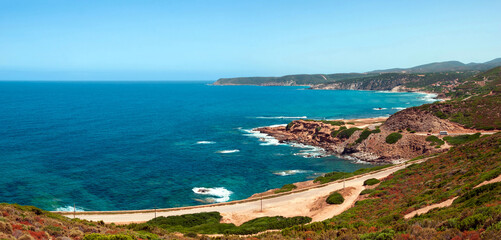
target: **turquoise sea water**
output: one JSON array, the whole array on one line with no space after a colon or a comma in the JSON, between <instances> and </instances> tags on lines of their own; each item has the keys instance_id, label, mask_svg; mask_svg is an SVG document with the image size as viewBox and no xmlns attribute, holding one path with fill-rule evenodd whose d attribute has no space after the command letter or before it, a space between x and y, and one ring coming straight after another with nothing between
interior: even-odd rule
<instances>
[{"instance_id":1,"label":"turquoise sea water","mask_svg":"<svg viewBox=\"0 0 501 240\"><path fill-rule=\"evenodd\" d=\"M284 184L311 179L319 174L331 171L352 171L368 165L333 157L313 158L317 150L276 144L272 140L263 141L251 129L256 127L288 123L296 117L323 119L355 118L385 116L406 107L418 105L431 101L425 95L416 93L390 93L366 91L321 91L305 90L301 87L213 86L203 82L0 82L0 202L34 205L49 210L63 210L74 204L81 210L114 210L174 207L203 204L199 201L223 201L247 198L254 193L280 187ZM197 194L192 190L198 187L210 188L210 195Z\"/></svg>"}]
</instances>

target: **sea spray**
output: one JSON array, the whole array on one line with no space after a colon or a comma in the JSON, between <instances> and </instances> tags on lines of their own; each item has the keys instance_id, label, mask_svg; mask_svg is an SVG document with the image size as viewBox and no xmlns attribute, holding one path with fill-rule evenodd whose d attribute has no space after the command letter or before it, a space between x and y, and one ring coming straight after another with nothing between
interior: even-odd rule
<instances>
[{"instance_id":1,"label":"sea spray","mask_svg":"<svg viewBox=\"0 0 501 240\"><path fill-rule=\"evenodd\" d=\"M208 188L200 187L196 187L191 190L196 194L209 196L213 196L214 197L207 198L208 202L224 202L229 201L232 192L223 187Z\"/></svg>"}]
</instances>

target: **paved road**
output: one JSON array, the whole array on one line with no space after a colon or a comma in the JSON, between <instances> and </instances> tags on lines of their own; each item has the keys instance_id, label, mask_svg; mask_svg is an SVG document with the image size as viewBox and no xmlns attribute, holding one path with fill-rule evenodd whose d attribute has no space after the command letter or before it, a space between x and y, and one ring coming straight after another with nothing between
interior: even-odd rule
<instances>
[{"instance_id":1,"label":"paved road","mask_svg":"<svg viewBox=\"0 0 501 240\"><path fill-rule=\"evenodd\" d=\"M121 223L144 222L159 216L167 216L187 214L214 211L229 215L234 214L238 214L244 212L253 212L258 213L257 216L274 216L278 215L287 216L295 215L287 205L292 202L304 202L305 207L312 202L305 201L313 198L327 195L332 192L343 188L343 186L348 187L356 187L362 186L364 181L370 178L383 178L405 167L404 163L377 172L364 175L348 180L344 182L340 181L335 182L319 187L270 198L238 201L220 204L206 205L184 208L163 209L155 211L148 210L132 211L86 212L77 212L76 217L82 219L97 221L101 220L107 223ZM73 213L66 212L62 214L68 217L73 217ZM266 208L275 209L267 215ZM260 213L261 204L261 200L263 205L264 211ZM281 214L277 214L277 208L278 210ZM421 162L425 161L425 159L418 161Z\"/></svg>"}]
</instances>

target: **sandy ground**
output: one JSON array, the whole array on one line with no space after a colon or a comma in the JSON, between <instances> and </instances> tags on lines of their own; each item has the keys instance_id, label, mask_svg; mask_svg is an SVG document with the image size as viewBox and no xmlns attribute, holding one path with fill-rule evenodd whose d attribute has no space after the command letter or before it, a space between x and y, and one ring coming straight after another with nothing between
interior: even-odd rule
<instances>
[{"instance_id":1,"label":"sandy ground","mask_svg":"<svg viewBox=\"0 0 501 240\"><path fill-rule=\"evenodd\" d=\"M352 189L346 195L346 202L338 206L330 206L325 209L316 209L322 200L332 192L343 189L343 181L338 181L320 186L313 186L309 189L295 190L291 193L280 195L273 197L269 196L263 199L257 198L243 200L224 203L180 208L166 209L162 209L155 211L150 210L128 211L90 212L77 212L76 217L82 219L97 221L101 220L107 223L119 223L144 222L159 216L168 216L215 211L220 212L224 218L223 222L231 222L237 224L259 217L280 215L285 217L302 216L311 216L317 221L331 217L342 212L351 206L363 188L363 182L370 178L374 178L381 179L405 167L404 163L377 172L359 176L345 181L345 187ZM73 213L66 212L62 214L73 218ZM261 203L263 207L263 211L261 211ZM418 161L421 162L426 160L424 159Z\"/></svg>"},{"instance_id":2,"label":"sandy ground","mask_svg":"<svg viewBox=\"0 0 501 240\"><path fill-rule=\"evenodd\" d=\"M411 218L417 215L420 215L426 213L432 209L437 208L441 208L450 206L457 197L454 197L454 198L446 200L446 201L439 203L430 205L420 209L414 211L405 215L404 218L407 219ZM488 181L485 181L478 185L473 188L477 188L487 184L498 182L501 182L501 175L497 177Z\"/></svg>"},{"instance_id":3,"label":"sandy ground","mask_svg":"<svg viewBox=\"0 0 501 240\"><path fill-rule=\"evenodd\" d=\"M457 197L454 198L450 199L449 199L443 202L435 204L430 205L420 209L414 211L405 215L404 218L407 219L411 218L417 215L420 215L426 213L432 209L437 208L441 208L450 206Z\"/></svg>"}]
</instances>

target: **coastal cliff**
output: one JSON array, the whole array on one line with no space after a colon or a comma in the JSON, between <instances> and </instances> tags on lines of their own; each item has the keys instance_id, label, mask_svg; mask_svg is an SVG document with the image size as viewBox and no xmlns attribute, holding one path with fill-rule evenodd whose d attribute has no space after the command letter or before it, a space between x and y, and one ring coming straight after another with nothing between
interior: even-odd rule
<instances>
[{"instance_id":1,"label":"coastal cliff","mask_svg":"<svg viewBox=\"0 0 501 240\"><path fill-rule=\"evenodd\" d=\"M299 143L323 148L328 154L354 158L373 163L388 163L446 151L450 146L446 144L442 145L432 144L427 138L432 135L438 135L438 131L445 131L461 133L474 133L474 130L467 129L456 123L440 118L428 113L412 108L395 114L382 123L380 119L370 119L360 122L349 120L350 124L342 121L323 121L301 120L294 121L285 126L263 127L255 130L269 135L284 143ZM395 142L391 142L390 135L399 136Z\"/></svg>"}]
</instances>

